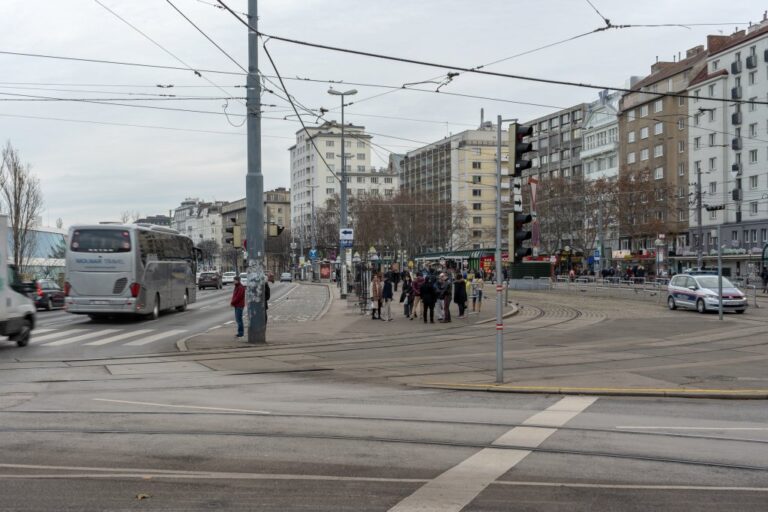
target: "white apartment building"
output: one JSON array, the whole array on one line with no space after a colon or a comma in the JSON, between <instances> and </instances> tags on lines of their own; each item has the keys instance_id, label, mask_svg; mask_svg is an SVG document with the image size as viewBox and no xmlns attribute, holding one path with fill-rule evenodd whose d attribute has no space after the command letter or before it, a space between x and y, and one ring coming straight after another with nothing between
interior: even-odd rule
<instances>
[{"instance_id":1,"label":"white apartment building","mask_svg":"<svg viewBox=\"0 0 768 512\"><path fill-rule=\"evenodd\" d=\"M584 180L617 179L619 169L618 160L619 156L618 135L618 105L621 94L601 91L599 99L587 106L587 111L582 130L582 140L583 144L580 154Z\"/></svg>"},{"instance_id":2,"label":"white apartment building","mask_svg":"<svg viewBox=\"0 0 768 512\"><path fill-rule=\"evenodd\" d=\"M178 207L174 209L171 227L191 238L196 246L206 240L211 240L220 244L223 231L223 225L221 207L228 203L223 201L207 202L203 201L198 198L186 198ZM216 261L217 266L220 261Z\"/></svg>"},{"instance_id":3,"label":"white apartment building","mask_svg":"<svg viewBox=\"0 0 768 512\"><path fill-rule=\"evenodd\" d=\"M301 216L305 216L304 225L310 225L313 208L325 207L327 200L340 195L341 159L341 125L333 121L314 128L308 128L309 137L303 129L296 132L296 144L289 148L291 164L291 225L296 226L302 225ZM399 187L397 174L375 169L371 164L370 145L371 136L366 134L363 126L346 124L344 128L347 181L347 195L349 199L370 195L390 196L395 194Z\"/></svg>"},{"instance_id":4,"label":"white apartment building","mask_svg":"<svg viewBox=\"0 0 768 512\"><path fill-rule=\"evenodd\" d=\"M688 93L701 98L692 99L689 135L690 175L691 179L690 244L685 256L694 256L700 249L704 256L703 264L713 265L718 243L723 246L733 276L755 272L757 258L768 238L768 144L768 108L748 101L765 102L768 97L768 21L764 18L761 23L729 36L709 36L707 66L692 82ZM718 240L717 227L722 224L722 240ZM701 209L697 200L697 189L701 194ZM711 207L725 207L715 211Z\"/></svg>"}]
</instances>

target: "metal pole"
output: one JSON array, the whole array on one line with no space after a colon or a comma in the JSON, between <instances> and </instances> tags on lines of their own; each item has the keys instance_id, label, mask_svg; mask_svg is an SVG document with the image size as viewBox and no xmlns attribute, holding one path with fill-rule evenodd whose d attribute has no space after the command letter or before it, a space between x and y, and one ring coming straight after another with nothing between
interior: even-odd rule
<instances>
[{"instance_id":1,"label":"metal pole","mask_svg":"<svg viewBox=\"0 0 768 512\"><path fill-rule=\"evenodd\" d=\"M342 93L341 98L341 147L342 152L341 161L342 168L341 177L341 200L340 229L344 229L348 228L347 221L347 190L346 167L346 154L344 130L344 103L345 97ZM347 295L347 281L346 258L346 250L340 237L339 252L341 275L341 285L340 298L345 299Z\"/></svg>"},{"instance_id":2,"label":"metal pole","mask_svg":"<svg viewBox=\"0 0 768 512\"><path fill-rule=\"evenodd\" d=\"M316 255L317 248L316 245L316 223L315 214L314 191L315 186L312 186L311 191L311 245L313 253ZM311 260L312 268L312 282L318 282L319 280L317 265L317 256Z\"/></svg>"},{"instance_id":3,"label":"metal pole","mask_svg":"<svg viewBox=\"0 0 768 512\"><path fill-rule=\"evenodd\" d=\"M502 294L503 288L501 279L502 277L501 246L501 195L502 191L501 186L501 127L502 117L497 115L496 166L496 248L495 252L496 272L496 383L503 383L503 374L504 370L503 357L503 322L502 318L503 314ZM514 229L511 225L509 229Z\"/></svg>"},{"instance_id":4,"label":"metal pole","mask_svg":"<svg viewBox=\"0 0 768 512\"><path fill-rule=\"evenodd\" d=\"M698 229L697 252L697 268L702 269L702 258L703 260L702 251L703 240L702 229L702 214L701 171L700 164L697 170L697 184L696 188L697 194L697 217Z\"/></svg>"},{"instance_id":5,"label":"metal pole","mask_svg":"<svg viewBox=\"0 0 768 512\"><path fill-rule=\"evenodd\" d=\"M598 197L598 229L599 241L598 239L599 256L600 258L598 268L601 271L605 268L604 263L605 258L604 249L603 219L602 204L602 197L601 193ZM602 272L597 272L595 273L602 276Z\"/></svg>"},{"instance_id":6,"label":"metal pole","mask_svg":"<svg viewBox=\"0 0 768 512\"><path fill-rule=\"evenodd\" d=\"M723 321L723 309L722 286L722 229L722 225L720 222L718 225L718 293L719 297L718 302L718 309L719 319Z\"/></svg>"},{"instance_id":7,"label":"metal pole","mask_svg":"<svg viewBox=\"0 0 768 512\"><path fill-rule=\"evenodd\" d=\"M247 268L248 276L246 291L248 322L248 343L266 343L266 324L264 294L266 278L264 267L264 232L263 177L261 166L261 127L260 98L261 92L258 68L257 0L248 0L250 24L248 35L249 67L247 78L247 95L246 99L247 115L247 160L246 193L247 250L248 258Z\"/></svg>"}]
</instances>

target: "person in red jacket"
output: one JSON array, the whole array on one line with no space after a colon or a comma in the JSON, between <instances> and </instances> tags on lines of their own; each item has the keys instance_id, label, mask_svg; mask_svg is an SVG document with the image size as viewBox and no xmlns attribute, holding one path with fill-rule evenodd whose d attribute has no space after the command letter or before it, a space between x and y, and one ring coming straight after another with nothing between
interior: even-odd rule
<instances>
[{"instance_id":1,"label":"person in red jacket","mask_svg":"<svg viewBox=\"0 0 768 512\"><path fill-rule=\"evenodd\" d=\"M235 315L235 319L237 326L237 331L236 338L242 338L244 334L243 316L243 312L245 304L245 288L241 283L240 276L235 276L234 281L234 289L231 301L231 306L234 307Z\"/></svg>"}]
</instances>

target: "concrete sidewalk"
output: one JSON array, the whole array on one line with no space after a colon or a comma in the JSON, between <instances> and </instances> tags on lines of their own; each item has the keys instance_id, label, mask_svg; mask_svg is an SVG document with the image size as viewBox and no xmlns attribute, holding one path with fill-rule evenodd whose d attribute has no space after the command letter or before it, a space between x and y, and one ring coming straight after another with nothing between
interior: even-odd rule
<instances>
[{"instance_id":1,"label":"concrete sidewalk","mask_svg":"<svg viewBox=\"0 0 768 512\"><path fill-rule=\"evenodd\" d=\"M521 306L505 308L505 383L495 384L495 302L486 298L482 313L446 324L429 324L404 318L400 303L393 303L394 322L382 322L360 314L357 304L339 300L337 288L329 288L331 298L323 315L311 321L270 323L266 347L233 341L234 326L226 326L187 340L186 349L197 354L223 349L238 349L215 365L221 370L284 371L331 370L340 378L390 381L412 386L501 392L726 398L768 398L768 333L768 325L763 314L729 315L720 323L717 316L667 310L666 306L611 299L532 292L516 292L512 294Z\"/></svg>"}]
</instances>

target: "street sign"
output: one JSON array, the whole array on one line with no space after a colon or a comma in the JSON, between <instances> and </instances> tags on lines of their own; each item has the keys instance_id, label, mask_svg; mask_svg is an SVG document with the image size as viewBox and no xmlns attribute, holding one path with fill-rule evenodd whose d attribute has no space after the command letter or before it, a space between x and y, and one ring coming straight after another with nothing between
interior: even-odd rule
<instances>
[{"instance_id":1,"label":"street sign","mask_svg":"<svg viewBox=\"0 0 768 512\"><path fill-rule=\"evenodd\" d=\"M309 252L309 259L312 260L316 260L318 256L318 251L315 249L311 249Z\"/></svg>"},{"instance_id":2,"label":"street sign","mask_svg":"<svg viewBox=\"0 0 768 512\"><path fill-rule=\"evenodd\" d=\"M354 239L354 230L351 228L342 228L339 233L340 233L339 239L342 241L353 241Z\"/></svg>"}]
</instances>

